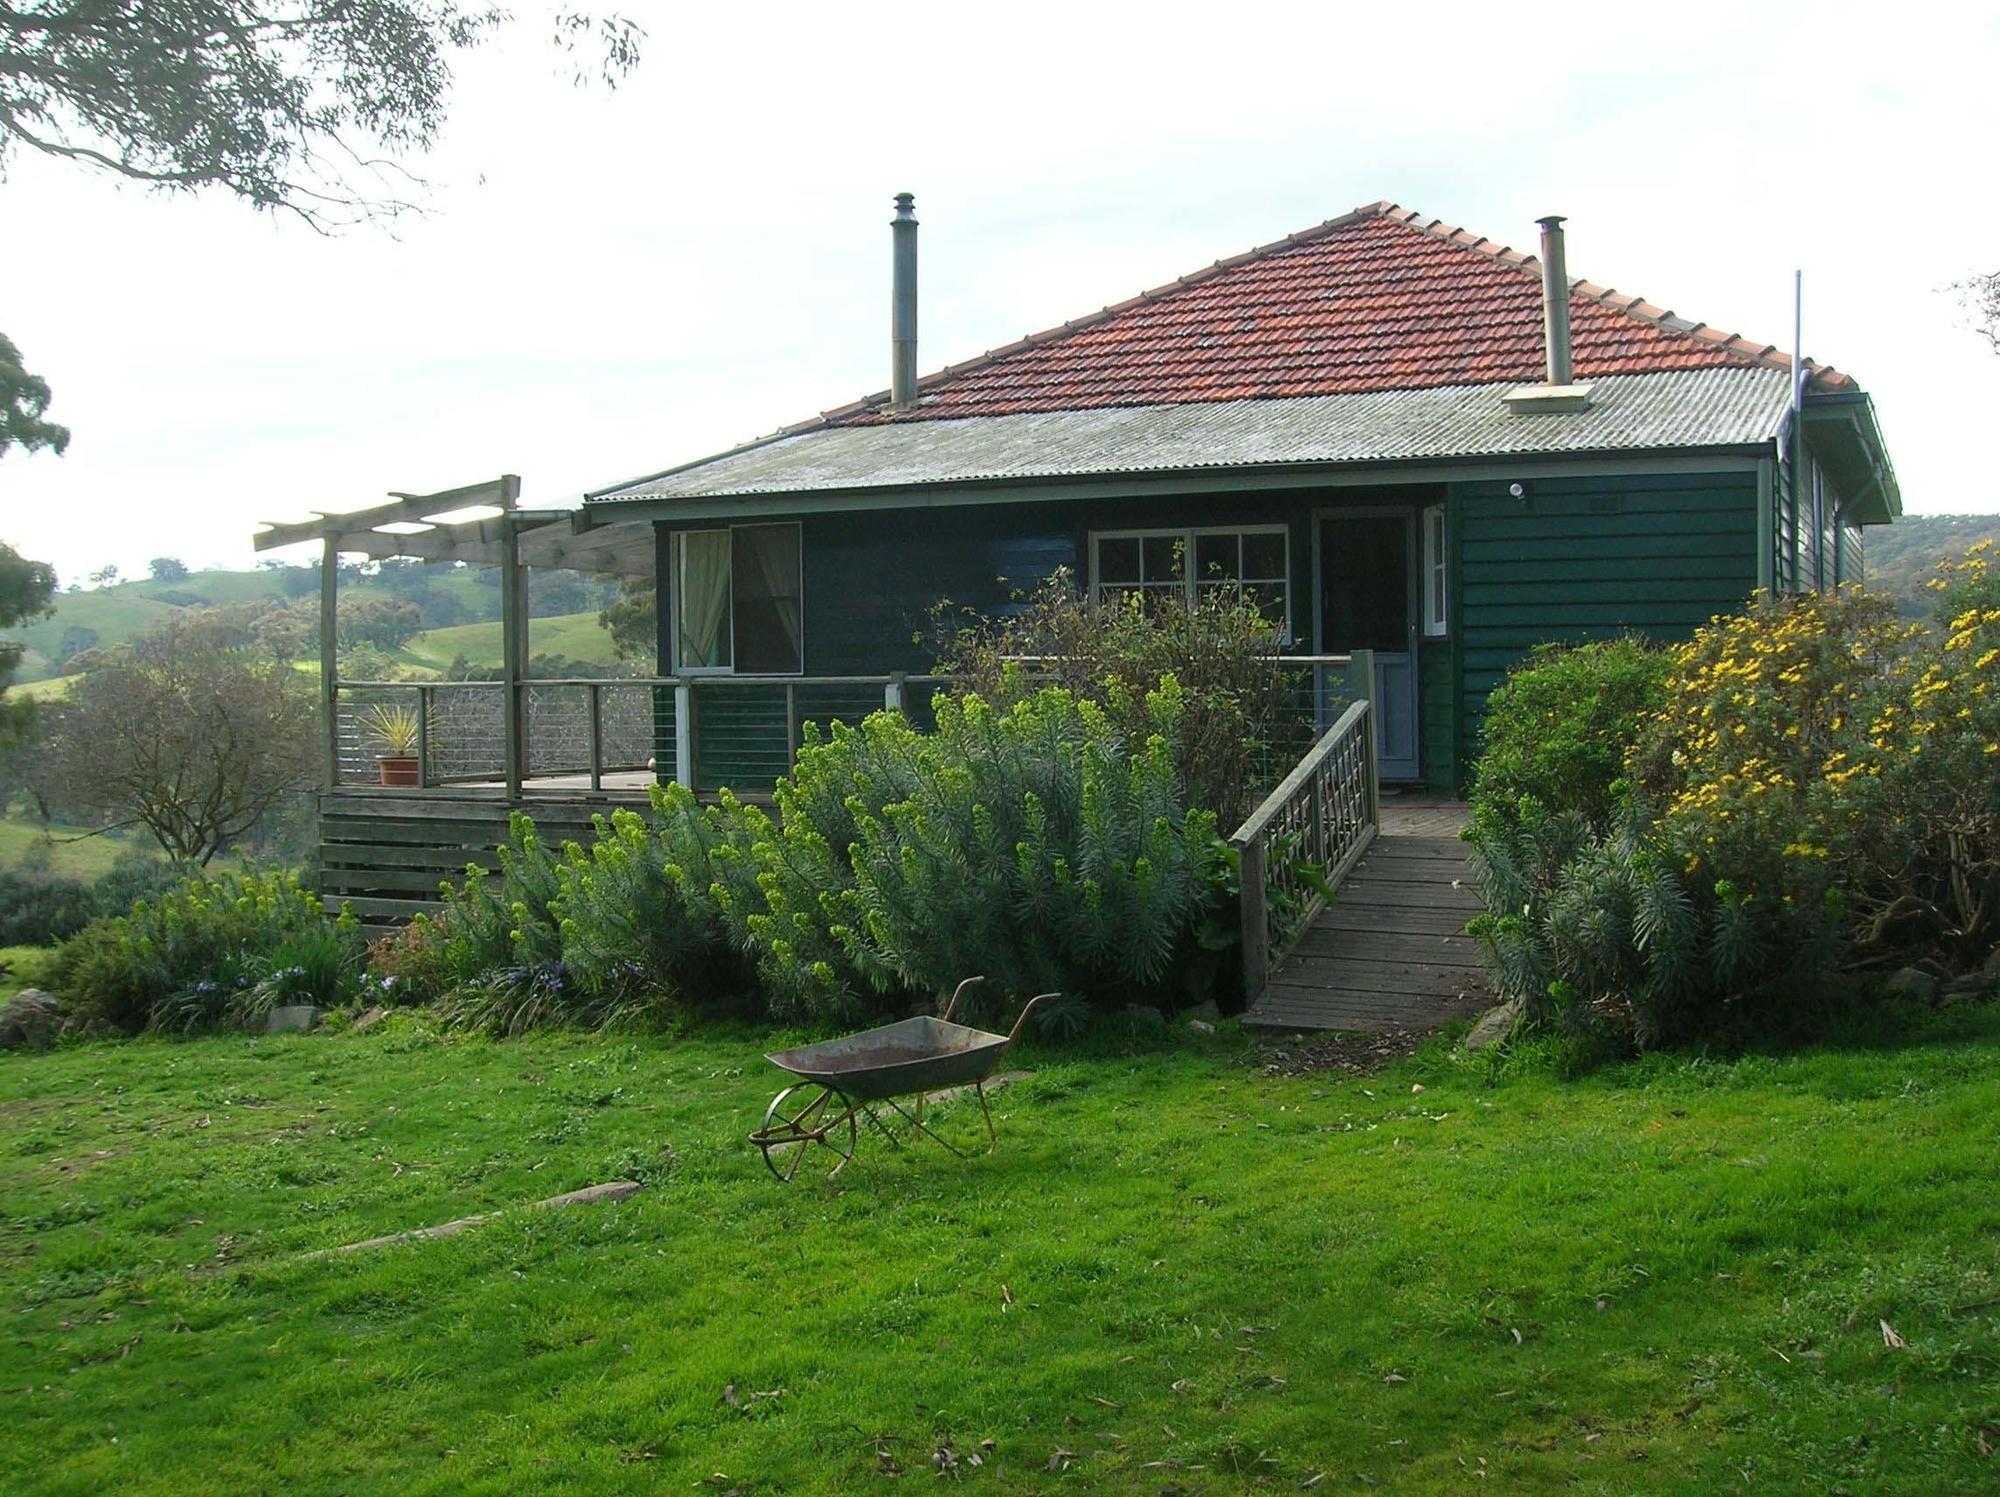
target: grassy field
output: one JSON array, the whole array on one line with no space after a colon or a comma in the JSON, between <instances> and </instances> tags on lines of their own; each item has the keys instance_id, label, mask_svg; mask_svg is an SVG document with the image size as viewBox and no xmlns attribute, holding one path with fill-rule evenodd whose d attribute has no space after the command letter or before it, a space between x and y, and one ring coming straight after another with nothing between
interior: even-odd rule
<instances>
[{"instance_id":1,"label":"grassy field","mask_svg":"<svg viewBox=\"0 0 2000 1497\"><path fill-rule=\"evenodd\" d=\"M2000 1444L2000 1013L1987 1006L1845 1050L1723 1061L1664 1056L1565 1082L1432 1048L1373 1077L1270 1075L1240 1036L1102 1037L1079 1053L1026 1052L1032 1078L998 1095L1000 1151L965 1162L868 1138L846 1176L778 1186L743 1142L776 1081L754 1036L445 1038L403 1017L364 1035L128 1043L0 1059L0 1374L12 1435L0 1444L0 1490L66 1492L863 1491L928 1477L946 1448L965 1487L1000 1492L1290 1490L1933 1493L1995 1488ZM527 1202L619 1176L647 1185L628 1203L510 1215L457 1236L326 1259L312 1250ZM966 1137L977 1120L958 1106L939 1125Z\"/></svg>"},{"instance_id":2,"label":"grassy field","mask_svg":"<svg viewBox=\"0 0 2000 1497\"><path fill-rule=\"evenodd\" d=\"M85 829L55 824L48 828L54 840L47 869L53 876L89 882L111 871L119 857L136 849L149 855L158 854L157 846L147 837L84 836ZM18 867L42 842L44 829L39 820L0 818L0 869Z\"/></svg>"},{"instance_id":3,"label":"grassy field","mask_svg":"<svg viewBox=\"0 0 2000 1497\"><path fill-rule=\"evenodd\" d=\"M421 671L444 671L461 655L470 666L495 669L502 664L502 633L498 621L439 628L419 634L395 654L400 661ZM596 611L532 619L530 627L530 654L564 655L577 661L610 663L616 659L609 633L599 626Z\"/></svg>"},{"instance_id":4,"label":"grassy field","mask_svg":"<svg viewBox=\"0 0 2000 1497\"><path fill-rule=\"evenodd\" d=\"M10 698L40 701L59 700L67 695L78 677L73 676L53 676L9 685L6 690Z\"/></svg>"}]
</instances>

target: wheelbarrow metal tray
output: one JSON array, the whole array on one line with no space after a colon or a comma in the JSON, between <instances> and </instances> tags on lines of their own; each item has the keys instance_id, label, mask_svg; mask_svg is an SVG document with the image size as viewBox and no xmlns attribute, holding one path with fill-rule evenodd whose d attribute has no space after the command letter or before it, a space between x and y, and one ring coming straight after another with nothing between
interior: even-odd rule
<instances>
[{"instance_id":1,"label":"wheelbarrow metal tray","mask_svg":"<svg viewBox=\"0 0 2000 1497\"><path fill-rule=\"evenodd\" d=\"M997 1065L1010 1038L927 1016L918 1016L856 1034L770 1054L766 1057L781 1069L827 1087L854 1101L869 1101L940 1090L985 1080Z\"/></svg>"}]
</instances>

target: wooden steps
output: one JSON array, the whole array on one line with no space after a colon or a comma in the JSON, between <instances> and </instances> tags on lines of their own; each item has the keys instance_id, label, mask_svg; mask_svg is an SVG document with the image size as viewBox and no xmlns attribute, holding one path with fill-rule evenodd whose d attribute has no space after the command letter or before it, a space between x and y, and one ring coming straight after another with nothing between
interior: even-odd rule
<instances>
[{"instance_id":1,"label":"wooden steps","mask_svg":"<svg viewBox=\"0 0 2000 1497\"><path fill-rule=\"evenodd\" d=\"M1467 1016L1489 1005L1483 956L1476 942L1463 934L1464 924L1483 908L1469 881L1464 843L1426 822L1418 835L1384 831L1338 889L1334 903L1321 911L1274 971L1263 995L1244 1016L1245 1024L1296 1030L1373 1031L1432 1028L1453 1017Z\"/></svg>"}]
</instances>

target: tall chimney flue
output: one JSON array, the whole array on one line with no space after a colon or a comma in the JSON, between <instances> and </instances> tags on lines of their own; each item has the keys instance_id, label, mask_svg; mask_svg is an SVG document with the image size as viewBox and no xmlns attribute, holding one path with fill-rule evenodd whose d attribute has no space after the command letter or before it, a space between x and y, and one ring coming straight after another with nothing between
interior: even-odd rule
<instances>
[{"instance_id":1,"label":"tall chimney flue","mask_svg":"<svg viewBox=\"0 0 2000 1497\"><path fill-rule=\"evenodd\" d=\"M1570 284L1567 272L1562 215L1549 215L1538 220L1541 231L1541 264L1543 284L1546 364L1547 384L1565 388L1573 383L1570 312Z\"/></svg>"},{"instance_id":2,"label":"tall chimney flue","mask_svg":"<svg viewBox=\"0 0 2000 1497\"><path fill-rule=\"evenodd\" d=\"M893 245L891 407L905 410L915 405L917 386L917 221L914 215L914 196L906 192L895 195L896 213L891 225Z\"/></svg>"}]
</instances>

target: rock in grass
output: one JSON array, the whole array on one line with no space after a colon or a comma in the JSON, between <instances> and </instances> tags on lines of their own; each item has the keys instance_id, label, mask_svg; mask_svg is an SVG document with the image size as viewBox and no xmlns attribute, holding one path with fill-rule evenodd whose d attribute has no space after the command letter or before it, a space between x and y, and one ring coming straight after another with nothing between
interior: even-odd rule
<instances>
[{"instance_id":1,"label":"rock in grass","mask_svg":"<svg viewBox=\"0 0 2000 1497\"><path fill-rule=\"evenodd\" d=\"M1517 1001L1508 1001L1489 1009L1476 1023L1465 1039L1464 1046L1467 1050L1478 1050L1503 1040L1510 1034L1520 1018L1521 1006Z\"/></svg>"},{"instance_id":2,"label":"rock in grass","mask_svg":"<svg viewBox=\"0 0 2000 1497\"><path fill-rule=\"evenodd\" d=\"M267 1015L264 1033L269 1034L307 1032L317 1027L323 1012L319 1007L312 1005L286 1005L273 1008Z\"/></svg>"},{"instance_id":3,"label":"rock in grass","mask_svg":"<svg viewBox=\"0 0 2000 1497\"><path fill-rule=\"evenodd\" d=\"M0 1011L0 1049L47 1050L60 1024L59 1006L53 995L41 989L28 988L15 995Z\"/></svg>"}]
</instances>

